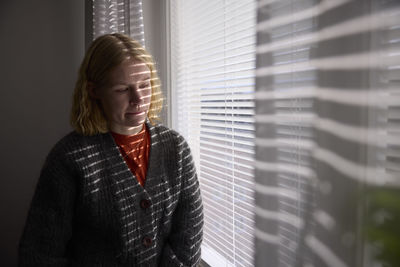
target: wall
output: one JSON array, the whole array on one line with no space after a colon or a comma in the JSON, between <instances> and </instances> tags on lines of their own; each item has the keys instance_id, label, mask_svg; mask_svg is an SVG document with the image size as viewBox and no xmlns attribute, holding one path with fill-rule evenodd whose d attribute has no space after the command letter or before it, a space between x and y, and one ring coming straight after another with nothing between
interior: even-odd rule
<instances>
[{"instance_id":1,"label":"wall","mask_svg":"<svg viewBox=\"0 0 400 267\"><path fill-rule=\"evenodd\" d=\"M1 168L0 191L0 213L2 218L0 222L0 260L1 266L16 266L17 245L25 220L30 201L32 197L40 170L46 156L53 144L70 130L68 121L72 92L76 78L77 70L84 53L84 2L79 0L66 0L60 1L44 0L40 1L2 0L0 4L0 34L1 38L0 47L0 105L1 143L0 156Z\"/></svg>"}]
</instances>

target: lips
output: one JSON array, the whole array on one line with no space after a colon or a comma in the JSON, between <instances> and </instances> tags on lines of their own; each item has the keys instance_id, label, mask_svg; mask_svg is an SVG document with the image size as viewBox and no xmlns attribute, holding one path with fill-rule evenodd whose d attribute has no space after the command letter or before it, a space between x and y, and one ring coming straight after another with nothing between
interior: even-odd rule
<instances>
[{"instance_id":1,"label":"lips","mask_svg":"<svg viewBox=\"0 0 400 267\"><path fill-rule=\"evenodd\" d=\"M144 111L140 111L138 112L126 112L126 114L131 115L140 115L144 113Z\"/></svg>"}]
</instances>

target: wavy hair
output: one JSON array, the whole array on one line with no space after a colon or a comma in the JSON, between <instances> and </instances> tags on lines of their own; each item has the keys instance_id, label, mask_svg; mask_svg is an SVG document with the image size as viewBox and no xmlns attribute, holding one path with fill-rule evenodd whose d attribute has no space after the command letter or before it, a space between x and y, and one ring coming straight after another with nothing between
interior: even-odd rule
<instances>
[{"instance_id":1,"label":"wavy hair","mask_svg":"<svg viewBox=\"0 0 400 267\"><path fill-rule=\"evenodd\" d=\"M98 87L106 84L112 70L128 58L132 58L135 60L145 63L151 72L151 84L152 90L151 101L147 117L151 124L155 124L159 119L159 115L161 111L163 99L160 87L160 81L152 57L139 43L128 36L118 33L101 35L90 46L82 62L79 70L78 77L74 90L70 120L72 127L79 133L85 135L93 135L108 132L109 128L103 110L99 101L90 96L88 89L88 82L94 83Z\"/></svg>"}]
</instances>

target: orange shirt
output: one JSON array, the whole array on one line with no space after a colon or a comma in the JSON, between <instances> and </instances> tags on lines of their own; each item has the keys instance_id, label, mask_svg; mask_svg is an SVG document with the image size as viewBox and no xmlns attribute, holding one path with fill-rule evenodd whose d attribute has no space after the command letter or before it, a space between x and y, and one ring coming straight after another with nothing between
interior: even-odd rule
<instances>
[{"instance_id":1,"label":"orange shirt","mask_svg":"<svg viewBox=\"0 0 400 267\"><path fill-rule=\"evenodd\" d=\"M130 170L136 177L139 183L143 186L145 182L147 170L150 144L150 136L148 131L145 125L144 125L142 130L138 134L132 135L123 135L112 132L111 133L114 139L117 144L122 155Z\"/></svg>"}]
</instances>

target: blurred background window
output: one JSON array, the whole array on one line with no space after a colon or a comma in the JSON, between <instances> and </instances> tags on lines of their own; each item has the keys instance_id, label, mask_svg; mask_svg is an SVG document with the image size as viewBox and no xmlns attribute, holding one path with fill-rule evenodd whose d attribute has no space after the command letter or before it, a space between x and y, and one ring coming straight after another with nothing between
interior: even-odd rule
<instances>
[{"instance_id":1,"label":"blurred background window","mask_svg":"<svg viewBox=\"0 0 400 267\"><path fill-rule=\"evenodd\" d=\"M256 212L255 245L256 249L255 266L400 266L400 234L398 226L400 222L400 78L400 2L387 0L328 0L266 0L258 2L256 96L256 132L255 193Z\"/></svg>"}]
</instances>

